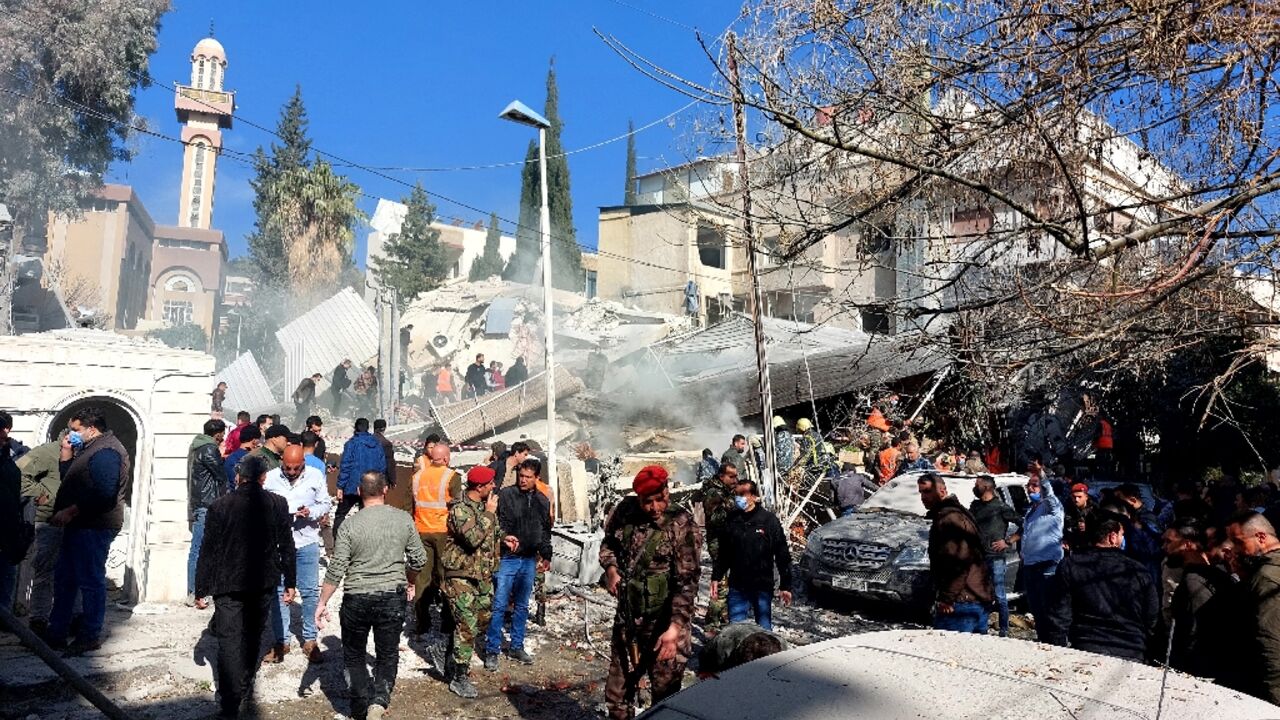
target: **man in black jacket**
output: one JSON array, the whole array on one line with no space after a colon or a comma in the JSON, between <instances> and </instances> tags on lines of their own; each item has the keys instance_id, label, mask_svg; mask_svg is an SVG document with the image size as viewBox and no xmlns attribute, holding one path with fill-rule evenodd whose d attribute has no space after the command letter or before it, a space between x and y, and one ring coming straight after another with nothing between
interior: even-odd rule
<instances>
[{"instance_id":1,"label":"man in black jacket","mask_svg":"<svg viewBox=\"0 0 1280 720\"><path fill-rule=\"evenodd\" d=\"M331 377L330 392L332 396L332 408L334 416L338 415L341 405L343 392L351 385L351 380L347 374L353 363L350 359L344 359L333 371Z\"/></svg>"},{"instance_id":2,"label":"man in black jacket","mask_svg":"<svg viewBox=\"0 0 1280 720\"><path fill-rule=\"evenodd\" d=\"M989 475L979 475L972 490L976 498L970 505L970 511L977 527L985 553L986 563L991 575L999 621L999 637L1007 637L1009 628L1009 607L1006 582L1006 553L1022 528L1023 516L1005 503L997 494L993 478ZM1016 528L1011 536L1009 529L1011 523ZM987 627L982 627L984 635Z\"/></svg>"},{"instance_id":3,"label":"man in black jacket","mask_svg":"<svg viewBox=\"0 0 1280 720\"><path fill-rule=\"evenodd\" d=\"M466 387L466 397L478 397L488 393L488 387L486 375L485 358L483 354L478 354L474 363L468 366L464 380Z\"/></svg>"},{"instance_id":4,"label":"man in black jacket","mask_svg":"<svg viewBox=\"0 0 1280 720\"><path fill-rule=\"evenodd\" d=\"M223 459L219 450L225 435L226 427L224 421L215 419L204 422L202 434L196 436L190 445L188 457L188 489L189 507L188 518L192 535L188 559L187 606L194 606L195 577L200 548L203 538L208 508L223 494L226 488Z\"/></svg>"},{"instance_id":5,"label":"man in black jacket","mask_svg":"<svg viewBox=\"0 0 1280 720\"><path fill-rule=\"evenodd\" d=\"M242 701L252 696L252 682L258 666L259 645L277 585L283 576L285 590L280 599L290 603L296 593L296 561L289 508L285 498L263 489L269 467L261 458L250 456L241 461L238 489L215 501L209 509L197 570L195 591L197 607L207 607L206 598L212 596L215 608L211 629L218 642L216 674L222 716L237 717Z\"/></svg>"},{"instance_id":6,"label":"man in black jacket","mask_svg":"<svg viewBox=\"0 0 1280 720\"><path fill-rule=\"evenodd\" d=\"M293 393L291 398L295 406L295 427L303 427L306 420L310 414L316 396L318 383L322 380L322 375L315 372L312 376L303 379Z\"/></svg>"},{"instance_id":7,"label":"man in black jacket","mask_svg":"<svg viewBox=\"0 0 1280 720\"><path fill-rule=\"evenodd\" d=\"M533 658L524 649L530 597L538 567L549 567L551 556L551 519L549 498L538 490L537 483L541 470L541 462L529 457L518 466L516 485L500 490L498 502L498 518L502 536L500 565L495 575L493 612L486 639L485 668L490 671L498 670L498 655L501 649L505 611L509 601L514 605L512 628L508 656L522 664L532 664Z\"/></svg>"},{"instance_id":8,"label":"man in black jacket","mask_svg":"<svg viewBox=\"0 0 1280 720\"><path fill-rule=\"evenodd\" d=\"M1045 638L1049 643L1141 662L1148 658L1150 642L1159 619L1159 602L1154 581L1144 565L1123 554L1124 528L1114 517L1104 517L1094 522L1094 547L1071 553L1058 566L1049 603L1049 629Z\"/></svg>"},{"instance_id":9,"label":"man in black jacket","mask_svg":"<svg viewBox=\"0 0 1280 720\"><path fill-rule=\"evenodd\" d=\"M83 612L76 640L67 650L71 656L101 647L106 605L106 565L111 543L123 525L123 512L130 496L132 474L129 453L109 429L102 408L88 405L76 413L72 420L72 427L80 427L66 435L60 443L59 470L62 480L55 500L50 525L64 528L62 543L54 573L54 601L48 628L48 645L63 648L70 632L75 602L79 595Z\"/></svg>"},{"instance_id":10,"label":"man in black jacket","mask_svg":"<svg viewBox=\"0 0 1280 720\"><path fill-rule=\"evenodd\" d=\"M0 411L0 607L11 610L15 593L18 568L28 549L30 537L24 537L21 494L21 472L13 460L9 436L12 426L12 417L6 412Z\"/></svg>"},{"instance_id":11,"label":"man in black jacket","mask_svg":"<svg viewBox=\"0 0 1280 720\"><path fill-rule=\"evenodd\" d=\"M735 510L730 511L721 539L720 550L714 566L711 584L711 599L718 599L720 581L728 575L730 579L727 603L730 624L747 621L749 611L756 623L766 630L772 630L771 617L772 598L774 593L774 567L777 569L779 595L785 605L791 605L791 560L787 540L777 517L759 505L759 490L755 480L740 479L735 488Z\"/></svg>"}]
</instances>

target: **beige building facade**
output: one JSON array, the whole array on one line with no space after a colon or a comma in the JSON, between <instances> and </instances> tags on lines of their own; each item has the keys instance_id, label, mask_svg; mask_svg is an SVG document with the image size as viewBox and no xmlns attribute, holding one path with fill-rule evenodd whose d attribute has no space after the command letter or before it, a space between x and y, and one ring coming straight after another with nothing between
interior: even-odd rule
<instances>
[{"instance_id":1,"label":"beige building facade","mask_svg":"<svg viewBox=\"0 0 1280 720\"><path fill-rule=\"evenodd\" d=\"M153 240L155 225L143 204L130 187L108 184L81 204L81 217L51 216L47 228L47 242L44 260L47 271L45 281L59 285L71 310L79 315L78 307L111 315L111 326L119 330L133 330L146 315L150 286L148 282L153 268Z\"/></svg>"}]
</instances>

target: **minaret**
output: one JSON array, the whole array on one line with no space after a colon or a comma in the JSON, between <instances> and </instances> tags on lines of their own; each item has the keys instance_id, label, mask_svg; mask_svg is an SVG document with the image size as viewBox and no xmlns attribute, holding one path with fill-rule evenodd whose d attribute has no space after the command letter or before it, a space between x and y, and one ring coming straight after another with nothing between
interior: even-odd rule
<instances>
[{"instance_id":1,"label":"minaret","mask_svg":"<svg viewBox=\"0 0 1280 720\"><path fill-rule=\"evenodd\" d=\"M234 93L222 90L227 62L224 47L216 40L209 36L196 45L191 56L192 68L190 85L177 85L175 108L179 122L183 123L181 138L185 145L178 222L179 227L210 228L212 220L216 159L222 145L222 130L231 128L234 109Z\"/></svg>"}]
</instances>

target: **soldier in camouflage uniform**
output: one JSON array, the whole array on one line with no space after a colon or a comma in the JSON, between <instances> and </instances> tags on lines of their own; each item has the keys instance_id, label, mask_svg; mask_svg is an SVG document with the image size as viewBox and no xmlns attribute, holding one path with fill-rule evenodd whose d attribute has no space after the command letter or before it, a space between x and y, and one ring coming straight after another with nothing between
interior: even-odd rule
<instances>
[{"instance_id":1,"label":"soldier in camouflage uniform","mask_svg":"<svg viewBox=\"0 0 1280 720\"><path fill-rule=\"evenodd\" d=\"M706 480L700 489L695 493L694 500L702 504L704 519L706 546L714 567L719 554L720 537L727 523L728 513L733 507L735 490L739 475L737 467L731 462L726 462L720 466L718 474ZM704 623L707 632L714 632L728 622L727 602L727 590L716 599L709 600Z\"/></svg>"},{"instance_id":2,"label":"soldier in camouflage uniform","mask_svg":"<svg viewBox=\"0 0 1280 720\"><path fill-rule=\"evenodd\" d=\"M630 720L634 715L634 701L641 676L648 675L653 702L657 703L680 690L685 666L691 651L691 621L699 586L701 537L690 513L670 506L667 471L657 465L643 468L632 481L636 497L629 497L616 508L607 521L599 557L607 590L619 600L611 641L611 659L605 689L609 718Z\"/></svg>"},{"instance_id":3,"label":"soldier in camouflage uniform","mask_svg":"<svg viewBox=\"0 0 1280 720\"><path fill-rule=\"evenodd\" d=\"M441 558L445 577L441 590L449 601L455 625L450 640L450 661L445 668L450 690L463 698L476 698L478 693L469 678L470 662L477 637L484 643L484 634L489 625L493 599L493 575L498 563L498 550L501 533L496 515L495 472L487 466L476 466L467 473L467 488L463 497L450 503L447 522L448 535Z\"/></svg>"}]
</instances>

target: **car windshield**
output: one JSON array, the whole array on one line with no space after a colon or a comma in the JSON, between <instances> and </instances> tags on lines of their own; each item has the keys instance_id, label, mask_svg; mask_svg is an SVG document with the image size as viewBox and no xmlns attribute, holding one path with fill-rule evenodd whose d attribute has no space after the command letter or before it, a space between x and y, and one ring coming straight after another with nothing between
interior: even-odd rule
<instances>
[{"instance_id":1,"label":"car windshield","mask_svg":"<svg viewBox=\"0 0 1280 720\"><path fill-rule=\"evenodd\" d=\"M871 510L890 510L924 517L926 511L921 502L918 492L916 479L919 474L909 474L894 478L868 498L859 509L860 511Z\"/></svg>"}]
</instances>

